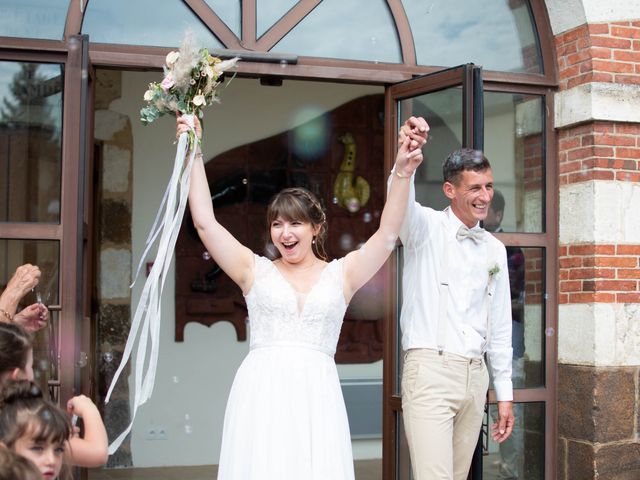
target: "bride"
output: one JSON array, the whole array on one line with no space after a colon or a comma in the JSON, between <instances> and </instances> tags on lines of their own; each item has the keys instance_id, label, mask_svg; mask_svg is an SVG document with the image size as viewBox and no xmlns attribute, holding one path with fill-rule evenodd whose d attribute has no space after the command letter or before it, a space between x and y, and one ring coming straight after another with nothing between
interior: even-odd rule
<instances>
[{"instance_id":1,"label":"bride","mask_svg":"<svg viewBox=\"0 0 640 480\"><path fill-rule=\"evenodd\" d=\"M390 188L378 229L359 250L351 252L342 258L328 262L324 250L327 228L326 216L317 197L303 188L285 188L271 200L267 212L267 223L277 259L271 260L255 254L237 240L216 220L201 153L198 149L192 170L189 203L192 217L201 240L217 264L241 288L248 308L250 331L250 351L238 370L227 402L218 476L218 480L352 480L354 476L349 427L334 357L344 313L352 297L380 268L393 250L405 213L411 176L423 159L421 148L425 142L429 127L424 119L413 117L406 122L412 132L399 147L390 181ZM191 130L186 119L178 116L177 134ZM201 138L200 124L195 117L195 133Z\"/></svg>"}]
</instances>

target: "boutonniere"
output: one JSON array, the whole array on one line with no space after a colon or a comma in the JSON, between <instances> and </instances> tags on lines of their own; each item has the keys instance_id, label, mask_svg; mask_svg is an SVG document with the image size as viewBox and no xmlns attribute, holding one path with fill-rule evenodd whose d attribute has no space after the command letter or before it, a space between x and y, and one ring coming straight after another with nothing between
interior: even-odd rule
<instances>
[{"instance_id":1,"label":"boutonniere","mask_svg":"<svg viewBox=\"0 0 640 480\"><path fill-rule=\"evenodd\" d=\"M488 275L490 280L494 278L500 271L500 266L496 263L488 269Z\"/></svg>"}]
</instances>

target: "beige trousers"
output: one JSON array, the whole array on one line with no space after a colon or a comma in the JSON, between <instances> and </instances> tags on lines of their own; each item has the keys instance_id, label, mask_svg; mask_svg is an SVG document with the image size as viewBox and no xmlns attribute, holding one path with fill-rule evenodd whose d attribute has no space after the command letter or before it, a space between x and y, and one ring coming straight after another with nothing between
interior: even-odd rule
<instances>
[{"instance_id":1,"label":"beige trousers","mask_svg":"<svg viewBox=\"0 0 640 480\"><path fill-rule=\"evenodd\" d=\"M404 424L410 452L414 480L466 480L483 419L489 376L484 360L480 358L470 359L457 355L444 353L440 356L437 351L429 349L411 349L405 353L402 381L402 403Z\"/></svg>"}]
</instances>

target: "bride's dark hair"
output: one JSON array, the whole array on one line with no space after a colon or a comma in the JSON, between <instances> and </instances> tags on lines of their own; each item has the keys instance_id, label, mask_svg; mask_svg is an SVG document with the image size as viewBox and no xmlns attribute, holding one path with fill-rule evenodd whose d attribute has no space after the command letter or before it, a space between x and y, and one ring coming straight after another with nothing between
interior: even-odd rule
<instances>
[{"instance_id":1,"label":"bride's dark hair","mask_svg":"<svg viewBox=\"0 0 640 480\"><path fill-rule=\"evenodd\" d=\"M327 235L327 227L326 216L318 199L313 193L302 187L285 188L274 196L270 202L267 211L267 232L269 232L272 222L279 217L288 221L298 221L309 223L314 227L320 227L318 234L314 238L314 242L312 248L315 254L324 261L328 259L324 246ZM267 233L267 251L268 255L274 258L280 257L278 250L273 246L269 233Z\"/></svg>"}]
</instances>

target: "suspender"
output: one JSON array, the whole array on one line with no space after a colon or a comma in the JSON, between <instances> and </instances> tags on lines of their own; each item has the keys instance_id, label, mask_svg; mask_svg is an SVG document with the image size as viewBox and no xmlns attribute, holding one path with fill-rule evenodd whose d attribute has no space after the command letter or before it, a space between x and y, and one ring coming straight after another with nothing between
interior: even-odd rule
<instances>
[{"instance_id":1,"label":"suspender","mask_svg":"<svg viewBox=\"0 0 640 480\"><path fill-rule=\"evenodd\" d=\"M450 292L449 275L449 258L450 248L449 244L450 240L449 236L447 235L448 229L446 225L442 225L441 233L442 237L442 253L439 271L438 272L439 304L437 326L437 349L439 354L442 355L446 347L446 343L448 316L448 308ZM489 287L492 280L489 279L484 297L484 304L487 315L487 329L484 343L482 349L482 355L486 352L490 337L491 325L490 307L491 307Z\"/></svg>"}]
</instances>

